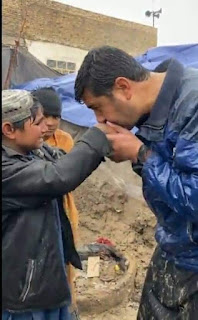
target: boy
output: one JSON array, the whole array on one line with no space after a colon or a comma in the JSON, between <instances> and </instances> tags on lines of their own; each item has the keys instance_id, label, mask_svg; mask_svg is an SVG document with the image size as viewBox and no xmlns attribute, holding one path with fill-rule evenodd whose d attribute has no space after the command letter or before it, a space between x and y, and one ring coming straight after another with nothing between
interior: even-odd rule
<instances>
[{"instance_id":1,"label":"boy","mask_svg":"<svg viewBox=\"0 0 198 320\"><path fill-rule=\"evenodd\" d=\"M81 268L80 260L75 248L70 224L64 212L62 196L73 190L88 177L91 173L110 152L110 146L102 129L106 134L112 130L105 125L99 125L99 128L93 128L84 135L69 154L65 154L56 149L52 149L42 142L47 130L45 123L41 104L26 91L22 90L3 90L2 97L2 223L2 278L3 296L2 300L3 320L27 320L31 319L42 320L70 320L68 309L71 300L65 270L65 263L72 263L76 268Z\"/></svg>"},{"instance_id":2,"label":"boy","mask_svg":"<svg viewBox=\"0 0 198 320\"><path fill-rule=\"evenodd\" d=\"M67 153L70 152L74 145L71 135L59 129L59 127L61 116L61 101L56 91L52 88L41 88L33 91L33 95L37 98L42 105L45 119L45 123L47 127L47 130L44 137L45 142L52 147L56 147L63 150ZM73 194L69 193L64 196L64 208L69 218L73 233L74 239L75 245L77 241L78 216L78 212L74 201ZM68 279L71 291L72 299L72 310L77 310L76 301L75 288L74 281L75 271L71 264L67 268Z\"/></svg>"}]
</instances>

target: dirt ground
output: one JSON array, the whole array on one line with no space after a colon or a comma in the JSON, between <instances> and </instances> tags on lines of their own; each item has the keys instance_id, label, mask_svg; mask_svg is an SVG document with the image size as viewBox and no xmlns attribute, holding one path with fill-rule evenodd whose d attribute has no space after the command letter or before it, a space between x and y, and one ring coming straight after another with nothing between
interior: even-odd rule
<instances>
[{"instance_id":1,"label":"dirt ground","mask_svg":"<svg viewBox=\"0 0 198 320\"><path fill-rule=\"evenodd\" d=\"M77 206L80 214L79 239L79 244L87 244L95 241L100 237L104 237L110 240L123 252L129 253L137 261L137 273L135 279L135 292L127 301L123 301L121 305L102 314L82 317L82 320L86 320L90 319L97 320L135 320L136 316L146 271L153 251L155 246L154 233L154 229L156 221L154 216L147 207L142 195L141 186L141 179L132 172L130 163L126 162L118 165L108 161L100 166L74 193Z\"/></svg>"}]
</instances>

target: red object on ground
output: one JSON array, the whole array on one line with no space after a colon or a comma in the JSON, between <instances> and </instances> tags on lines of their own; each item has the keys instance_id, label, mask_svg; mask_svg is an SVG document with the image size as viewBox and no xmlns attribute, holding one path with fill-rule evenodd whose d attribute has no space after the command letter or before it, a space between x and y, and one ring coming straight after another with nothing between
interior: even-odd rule
<instances>
[{"instance_id":1,"label":"red object on ground","mask_svg":"<svg viewBox=\"0 0 198 320\"><path fill-rule=\"evenodd\" d=\"M108 239L106 238L101 237L97 239L96 242L99 243L111 246L114 246L112 242Z\"/></svg>"}]
</instances>

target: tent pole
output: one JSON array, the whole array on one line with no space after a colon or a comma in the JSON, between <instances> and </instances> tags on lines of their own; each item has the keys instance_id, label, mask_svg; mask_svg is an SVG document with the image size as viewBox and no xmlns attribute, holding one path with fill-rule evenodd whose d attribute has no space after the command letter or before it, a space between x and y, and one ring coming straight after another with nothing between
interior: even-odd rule
<instances>
[{"instance_id":1,"label":"tent pole","mask_svg":"<svg viewBox=\"0 0 198 320\"><path fill-rule=\"evenodd\" d=\"M8 70L5 82L3 88L4 90L9 88L10 86L11 77L13 68L16 61L18 50L18 49L20 45L20 41L26 22L26 20L27 12L26 15L23 21L19 35L18 40L15 40L15 46L14 51L11 56Z\"/></svg>"}]
</instances>

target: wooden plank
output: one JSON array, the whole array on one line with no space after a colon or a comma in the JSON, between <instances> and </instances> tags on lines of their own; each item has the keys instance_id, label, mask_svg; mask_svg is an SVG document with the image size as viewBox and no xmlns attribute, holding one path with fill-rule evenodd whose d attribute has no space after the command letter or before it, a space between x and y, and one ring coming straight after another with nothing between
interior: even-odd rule
<instances>
[{"instance_id":1,"label":"wooden plank","mask_svg":"<svg viewBox=\"0 0 198 320\"><path fill-rule=\"evenodd\" d=\"M100 257L98 256L96 257L89 257L88 259L87 276L88 278L95 277L99 277L100 261Z\"/></svg>"}]
</instances>

